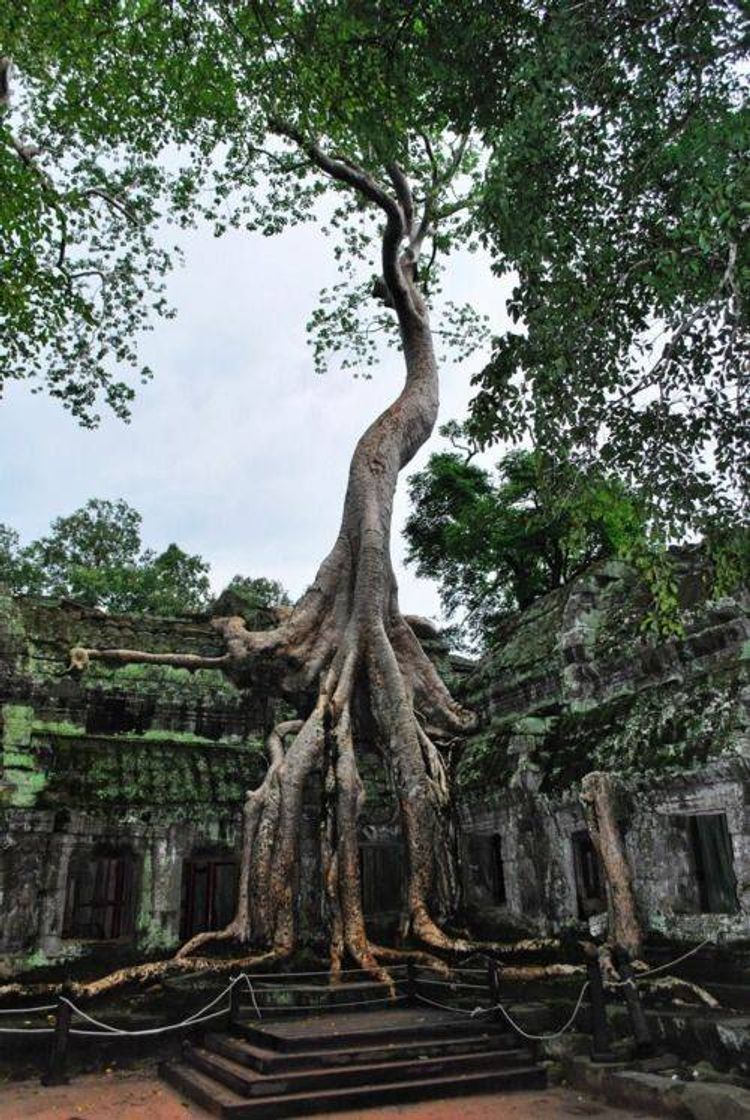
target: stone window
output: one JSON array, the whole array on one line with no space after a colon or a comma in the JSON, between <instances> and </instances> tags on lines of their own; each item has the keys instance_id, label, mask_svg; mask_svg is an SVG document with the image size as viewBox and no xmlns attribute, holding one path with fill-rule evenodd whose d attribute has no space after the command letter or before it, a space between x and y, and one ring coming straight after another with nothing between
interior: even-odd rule
<instances>
[{"instance_id":1,"label":"stone window","mask_svg":"<svg viewBox=\"0 0 750 1120\"><path fill-rule=\"evenodd\" d=\"M198 855L185 861L183 882L181 936L186 939L199 932L224 928L234 917L236 902L237 880L237 861L227 853L219 854Z\"/></svg>"},{"instance_id":2,"label":"stone window","mask_svg":"<svg viewBox=\"0 0 750 1120\"><path fill-rule=\"evenodd\" d=\"M403 854L401 846L397 844L360 844L360 869L363 909L365 916L400 911L402 904L402 876Z\"/></svg>"},{"instance_id":3,"label":"stone window","mask_svg":"<svg viewBox=\"0 0 750 1120\"><path fill-rule=\"evenodd\" d=\"M81 854L73 859L67 885L62 937L92 940L111 940L130 936L134 933L135 859L131 851L112 848L99 848L87 855Z\"/></svg>"},{"instance_id":4,"label":"stone window","mask_svg":"<svg viewBox=\"0 0 750 1120\"><path fill-rule=\"evenodd\" d=\"M601 864L588 831L584 829L573 833L571 837L579 918L585 920L593 915L606 910L606 892Z\"/></svg>"},{"instance_id":5,"label":"stone window","mask_svg":"<svg viewBox=\"0 0 750 1120\"><path fill-rule=\"evenodd\" d=\"M472 889L478 903L493 906L505 906L507 899L502 839L499 833L488 835L470 834L468 838L468 855Z\"/></svg>"},{"instance_id":6,"label":"stone window","mask_svg":"<svg viewBox=\"0 0 750 1120\"><path fill-rule=\"evenodd\" d=\"M686 910L704 913L736 913L739 909L731 839L725 812L699 813L671 817L670 823L678 838L676 856L683 855L688 865L689 882L684 884L686 893L682 901Z\"/></svg>"}]
</instances>

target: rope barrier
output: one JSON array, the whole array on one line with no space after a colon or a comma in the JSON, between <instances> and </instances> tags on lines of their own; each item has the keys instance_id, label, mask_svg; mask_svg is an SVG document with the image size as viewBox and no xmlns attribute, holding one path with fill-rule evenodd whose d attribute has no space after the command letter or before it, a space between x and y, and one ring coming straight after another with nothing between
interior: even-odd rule
<instances>
[{"instance_id":1,"label":"rope barrier","mask_svg":"<svg viewBox=\"0 0 750 1120\"><path fill-rule=\"evenodd\" d=\"M65 996L60 996L60 1000L68 1005L73 1013L99 1029L92 1031L71 1027L70 1034L91 1037L135 1037L156 1035L206 1022L227 1014L229 1007L207 1014L212 1008L229 994L237 983L243 982L247 985L258 1019L262 1017L250 976L243 972L232 978L227 986L206 1005L179 1023L133 1031L102 1022L81 1009ZM554 1033L542 1035L529 1034L516 1022L500 1002L489 1008L476 1007L473 1011L441 1003L416 992L416 998L422 1002L441 1009L473 1017L499 1010L516 1032L529 1040L544 1041L558 1037L572 1025L580 1009L584 995L589 985L587 980L582 987L572 1013L565 1025ZM409 992L399 995L321 1005L285 1005L264 1009L280 1011L302 1010L306 1011L344 1009L348 1007L394 1002L409 998ZM611 987L622 987L634 984L673 967L692 956L712 942L712 937L705 940L674 960L641 973L632 979L611 982ZM419 979L418 983L459 989L485 990L485 986L456 981ZM37 1014L56 1010L57 1004L28 1008L0 1009L0 1014ZM0 1034L53 1034L53 1027L36 1028L21 1027L17 1028L0 1028ZM327 970L316 972L253 974L254 981L264 977L272 978L330 975ZM266 985L261 991L269 992L284 989L285 985ZM368 971L362 968L342 970L342 975ZM407 978L394 980L396 984L409 983ZM320 987L321 992L337 990Z\"/></svg>"},{"instance_id":2,"label":"rope barrier","mask_svg":"<svg viewBox=\"0 0 750 1120\"><path fill-rule=\"evenodd\" d=\"M671 968L692 956L709 944L713 943L713 938L706 938L704 941L679 957L667 963L639 973L633 978L636 983L642 980ZM626 985L632 981L619 981L612 984L614 987Z\"/></svg>"},{"instance_id":3,"label":"rope barrier","mask_svg":"<svg viewBox=\"0 0 750 1120\"><path fill-rule=\"evenodd\" d=\"M472 1018L497 1010L501 1012L514 1030L526 1039L533 1041L547 1041L558 1037L570 1028L578 1014L586 991L589 985L587 980L582 987L572 1014L563 1026L558 1030L550 1034L537 1035L526 1032L512 1017L500 1003L488 1008L478 1007L471 1011L466 1009L449 1006L430 999L417 993L417 999L432 1006L462 1014L468 1015Z\"/></svg>"},{"instance_id":4,"label":"rope barrier","mask_svg":"<svg viewBox=\"0 0 750 1120\"><path fill-rule=\"evenodd\" d=\"M291 986L282 984L267 984L263 983L258 985L258 989L259 993L287 990ZM322 991L336 990L335 986L309 985L317 991ZM400 978L396 977L392 979L394 984L401 984L408 983L408 977ZM382 982L372 980L372 985L382 985Z\"/></svg>"},{"instance_id":5,"label":"rope barrier","mask_svg":"<svg viewBox=\"0 0 750 1120\"><path fill-rule=\"evenodd\" d=\"M482 991L487 991L487 984L482 985L467 983L460 981L451 981L431 980L419 977L417 983L426 984L448 987L454 989L461 988Z\"/></svg>"},{"instance_id":6,"label":"rope barrier","mask_svg":"<svg viewBox=\"0 0 750 1120\"><path fill-rule=\"evenodd\" d=\"M134 1031L119 1030L115 1032L110 1032L102 1030L92 1031L75 1028L71 1028L69 1033L73 1035L90 1037L107 1038L140 1037L157 1035L184 1028L188 1026L194 1026L200 1023L212 1020L227 1014L228 1009L224 1008L218 1011L199 1018L192 1018L179 1023L167 1025L160 1027Z\"/></svg>"},{"instance_id":7,"label":"rope barrier","mask_svg":"<svg viewBox=\"0 0 750 1120\"><path fill-rule=\"evenodd\" d=\"M473 1011L441 1003L416 992L416 998L422 1002L438 1008L460 1014L467 1014L472 1018L495 1011L499 1011L515 1031L523 1037L531 1041L548 1041L559 1037L572 1026L580 1010L584 996L589 986L588 979L582 986L570 1017L560 1029L552 1033L540 1035L531 1034L523 1029L500 1002L489 1008L476 1007ZM636 984L640 981L671 968L692 956L712 942L713 938L708 938L685 953L671 961L638 974L636 977L614 982L607 986L620 987ZM453 988L451 983L443 981L420 980L419 983L439 984ZM456 987L479 987L475 985L460 984Z\"/></svg>"},{"instance_id":8,"label":"rope barrier","mask_svg":"<svg viewBox=\"0 0 750 1120\"><path fill-rule=\"evenodd\" d=\"M0 1028L0 1034L22 1035L23 1034L47 1034L54 1033L54 1028Z\"/></svg>"},{"instance_id":9,"label":"rope barrier","mask_svg":"<svg viewBox=\"0 0 750 1120\"><path fill-rule=\"evenodd\" d=\"M51 1004L28 1008L20 1008L0 1009L0 1015L14 1015L42 1013L55 1010L57 1005L55 1004Z\"/></svg>"},{"instance_id":10,"label":"rope barrier","mask_svg":"<svg viewBox=\"0 0 750 1120\"><path fill-rule=\"evenodd\" d=\"M278 979L323 976L331 977L331 970L329 969L314 971L293 972L251 973L253 980L274 979ZM359 966L358 968L346 969L341 970L339 975L348 975L365 972L370 974L370 970ZM393 971L402 970L409 967L405 964L396 965L390 966L389 971Z\"/></svg>"},{"instance_id":11,"label":"rope barrier","mask_svg":"<svg viewBox=\"0 0 750 1120\"><path fill-rule=\"evenodd\" d=\"M348 1001L334 1004L319 1005L281 1005L271 1008L265 1008L269 1011L273 1010L277 1012L281 1011L302 1010L309 1012L322 1011L326 1012L337 1011L341 1011L353 1006L361 1006L366 1004L381 1003L393 1003L400 1000L410 998L408 994L404 994L393 997L382 997L377 999L367 1000Z\"/></svg>"},{"instance_id":12,"label":"rope barrier","mask_svg":"<svg viewBox=\"0 0 750 1120\"><path fill-rule=\"evenodd\" d=\"M228 985L206 1005L180 1022L159 1027L132 1030L116 1027L97 1019L80 1008L65 996L59 998L71 1008L71 1012L98 1029L92 1030L71 1027L70 1033L78 1036L115 1038L152 1036L196 1025L227 1014L229 1007L207 1014L207 1012L230 993L235 984L242 982L246 983L258 1018L263 1018L250 977L244 972L232 979ZM340 1009L368 1004L393 1002L407 998L406 993L393 997L389 996L365 1000L348 1000L340 1003L320 1005L281 1005L264 1009L270 1011L304 1010L308 1011ZM0 1028L1 1034L45 1034L54 1033L54 1027L42 1028ZM321 993L334 989L320 988ZM277 990L279 986L274 986L266 991ZM57 1005L50 1005L50 1010L55 1010ZM406 982L397 979L396 984Z\"/></svg>"},{"instance_id":13,"label":"rope barrier","mask_svg":"<svg viewBox=\"0 0 750 1120\"><path fill-rule=\"evenodd\" d=\"M249 990L255 1011L259 1019L262 1019L262 1015L259 1007L256 998L252 983L249 976L243 972L241 976L245 981Z\"/></svg>"}]
</instances>

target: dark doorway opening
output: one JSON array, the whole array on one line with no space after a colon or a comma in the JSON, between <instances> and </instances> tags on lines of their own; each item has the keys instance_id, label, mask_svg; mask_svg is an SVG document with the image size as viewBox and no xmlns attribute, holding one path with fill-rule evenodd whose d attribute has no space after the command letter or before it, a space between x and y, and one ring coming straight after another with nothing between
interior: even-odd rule
<instances>
[{"instance_id":1,"label":"dark doorway opening","mask_svg":"<svg viewBox=\"0 0 750 1120\"><path fill-rule=\"evenodd\" d=\"M595 914L603 912L607 906L603 872L599 858L590 836L588 830L581 830L572 834L571 840L572 844L579 919L584 920Z\"/></svg>"},{"instance_id":2,"label":"dark doorway opening","mask_svg":"<svg viewBox=\"0 0 750 1120\"><path fill-rule=\"evenodd\" d=\"M507 897L502 838L499 833L488 835L470 834L468 838L468 853L472 892L480 904L495 906L506 906Z\"/></svg>"},{"instance_id":3,"label":"dark doorway opening","mask_svg":"<svg viewBox=\"0 0 750 1120\"><path fill-rule=\"evenodd\" d=\"M402 900L403 854L400 844L362 844L359 850L363 913L368 916L401 911Z\"/></svg>"},{"instance_id":4,"label":"dark doorway opening","mask_svg":"<svg viewBox=\"0 0 750 1120\"><path fill-rule=\"evenodd\" d=\"M722 812L692 814L672 817L670 824L681 834L687 837L688 855L694 883L692 903L694 911L705 913L736 913L739 909L732 845L726 814Z\"/></svg>"},{"instance_id":5,"label":"dark doorway opening","mask_svg":"<svg viewBox=\"0 0 750 1120\"><path fill-rule=\"evenodd\" d=\"M237 867L235 859L227 855L195 857L185 861L182 901L181 936L186 939L199 932L224 928L234 917L236 903Z\"/></svg>"},{"instance_id":6,"label":"dark doorway opening","mask_svg":"<svg viewBox=\"0 0 750 1120\"><path fill-rule=\"evenodd\" d=\"M67 885L65 912L62 937L92 940L110 940L132 935L134 931L135 860L131 851L95 850L90 855L77 857L73 862Z\"/></svg>"}]
</instances>

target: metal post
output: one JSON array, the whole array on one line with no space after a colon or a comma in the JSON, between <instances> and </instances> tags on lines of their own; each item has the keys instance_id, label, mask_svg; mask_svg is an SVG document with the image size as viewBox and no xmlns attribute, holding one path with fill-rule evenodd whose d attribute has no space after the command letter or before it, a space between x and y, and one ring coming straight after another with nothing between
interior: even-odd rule
<instances>
[{"instance_id":1,"label":"metal post","mask_svg":"<svg viewBox=\"0 0 750 1120\"><path fill-rule=\"evenodd\" d=\"M405 1002L409 1005L416 1005L417 1001L417 978L416 965L413 960L408 960L406 966L407 971L406 984L406 992L407 998Z\"/></svg>"},{"instance_id":2,"label":"metal post","mask_svg":"<svg viewBox=\"0 0 750 1120\"><path fill-rule=\"evenodd\" d=\"M619 974L624 983L622 988L630 1017L633 1034L636 1044L636 1054L640 1057L654 1056L656 1049L640 998L633 971L630 956L627 950L618 946L613 949L613 959Z\"/></svg>"},{"instance_id":3,"label":"metal post","mask_svg":"<svg viewBox=\"0 0 750 1120\"><path fill-rule=\"evenodd\" d=\"M72 1009L66 1001L59 998L55 1016L55 1026L48 1068L41 1078L41 1083L46 1086L67 1084L69 1080L66 1071L66 1061L72 1013Z\"/></svg>"},{"instance_id":4,"label":"metal post","mask_svg":"<svg viewBox=\"0 0 750 1120\"><path fill-rule=\"evenodd\" d=\"M497 979L494 959L487 957L487 981L489 992L490 1003L494 1006L498 1002Z\"/></svg>"},{"instance_id":5,"label":"metal post","mask_svg":"<svg viewBox=\"0 0 750 1120\"><path fill-rule=\"evenodd\" d=\"M230 998L228 1025L231 1032L239 1023L241 1012L241 994L239 977L234 980L231 986L229 994Z\"/></svg>"},{"instance_id":6,"label":"metal post","mask_svg":"<svg viewBox=\"0 0 750 1120\"><path fill-rule=\"evenodd\" d=\"M587 960L587 974L589 985L592 1038L591 1061L601 1063L616 1061L616 1057L611 1048L610 1032L606 1014L606 999L600 964L598 957L594 956Z\"/></svg>"},{"instance_id":7,"label":"metal post","mask_svg":"<svg viewBox=\"0 0 750 1120\"><path fill-rule=\"evenodd\" d=\"M488 958L488 982L490 1002L493 1009L492 1020L498 1020L501 1018L500 1013L495 1007L500 1001L500 967L496 959Z\"/></svg>"}]
</instances>

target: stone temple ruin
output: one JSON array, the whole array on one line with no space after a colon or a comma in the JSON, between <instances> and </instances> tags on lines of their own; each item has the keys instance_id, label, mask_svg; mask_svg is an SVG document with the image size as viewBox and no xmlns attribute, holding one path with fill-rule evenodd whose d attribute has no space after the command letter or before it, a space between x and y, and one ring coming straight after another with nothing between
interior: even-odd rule
<instances>
[{"instance_id":1,"label":"stone temple ruin","mask_svg":"<svg viewBox=\"0 0 750 1120\"><path fill-rule=\"evenodd\" d=\"M643 637L649 597L632 571L618 561L603 564L509 620L496 650L477 664L451 655L428 623L418 634L459 695L481 715L479 731L453 751L454 778L458 788L465 907L471 928L487 938L579 929L606 906L603 876L586 831L575 785L589 769L609 769L621 776L619 813L640 911L649 935L692 940L716 934L736 943L750 937L750 628L745 597L707 601L699 554L687 551L677 556L685 633L667 641ZM134 665L114 670L95 662L80 679L66 673L69 649L77 645L220 654L220 641L206 617L175 619L110 615L69 602L6 597L0 601L0 728L3 766L0 790L0 966L4 975L38 980L63 966L67 973L163 954L199 930L223 926L234 910L242 795L263 777L265 734L288 712L262 690L240 692L217 672ZM361 765L369 793L360 830L365 915L381 936L397 934L401 899L399 835L392 797L375 756ZM298 902L301 928L314 938L319 901L316 786L310 782Z\"/></svg>"}]
</instances>

